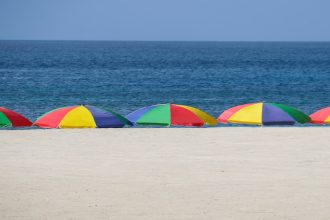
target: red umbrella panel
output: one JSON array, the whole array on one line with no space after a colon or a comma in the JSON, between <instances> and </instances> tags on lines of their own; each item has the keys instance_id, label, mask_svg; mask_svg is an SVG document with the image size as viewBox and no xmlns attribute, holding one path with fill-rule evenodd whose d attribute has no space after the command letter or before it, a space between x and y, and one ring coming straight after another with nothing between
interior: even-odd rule
<instances>
[{"instance_id":1,"label":"red umbrella panel","mask_svg":"<svg viewBox=\"0 0 330 220\"><path fill-rule=\"evenodd\" d=\"M317 111L310 115L311 121L311 123L316 124L330 124L330 107L326 107L326 108L321 109Z\"/></svg>"},{"instance_id":2,"label":"red umbrella panel","mask_svg":"<svg viewBox=\"0 0 330 220\"><path fill-rule=\"evenodd\" d=\"M3 107L0 107L0 127L27 127L32 126L32 122L20 114L16 112Z\"/></svg>"}]
</instances>

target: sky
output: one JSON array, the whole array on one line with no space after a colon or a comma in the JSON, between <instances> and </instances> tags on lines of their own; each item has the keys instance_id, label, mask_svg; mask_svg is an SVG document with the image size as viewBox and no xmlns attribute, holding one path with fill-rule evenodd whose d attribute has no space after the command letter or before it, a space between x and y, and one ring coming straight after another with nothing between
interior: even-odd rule
<instances>
[{"instance_id":1,"label":"sky","mask_svg":"<svg viewBox=\"0 0 330 220\"><path fill-rule=\"evenodd\" d=\"M0 39L9 40L111 40L196 41L330 41L330 0L0 0Z\"/></svg>"}]
</instances>

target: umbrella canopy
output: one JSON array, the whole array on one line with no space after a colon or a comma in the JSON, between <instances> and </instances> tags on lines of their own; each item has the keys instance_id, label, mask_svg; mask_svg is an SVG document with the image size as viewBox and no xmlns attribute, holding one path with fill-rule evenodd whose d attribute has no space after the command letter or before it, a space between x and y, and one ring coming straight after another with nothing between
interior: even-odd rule
<instances>
[{"instance_id":1,"label":"umbrella canopy","mask_svg":"<svg viewBox=\"0 0 330 220\"><path fill-rule=\"evenodd\" d=\"M86 105L81 105L79 106L72 106L60 108L54 110L45 114L39 118L38 117L37 121L33 124L39 127L46 128L111 128L115 128L122 127L126 125L132 125L132 123L122 116L110 110L106 111L93 106Z\"/></svg>"},{"instance_id":2,"label":"umbrella canopy","mask_svg":"<svg viewBox=\"0 0 330 220\"><path fill-rule=\"evenodd\" d=\"M330 124L330 107L326 107L326 108L321 109L317 111L310 115L311 121L311 123L316 124Z\"/></svg>"},{"instance_id":3,"label":"umbrella canopy","mask_svg":"<svg viewBox=\"0 0 330 220\"><path fill-rule=\"evenodd\" d=\"M217 120L211 116L204 112L198 109L189 106L173 104L157 104L159 105L154 105L141 108L133 112L126 116L128 120L129 120L135 124L144 125L155 125L168 126L172 125L189 126L202 126L205 124L212 126L217 124Z\"/></svg>"},{"instance_id":4,"label":"umbrella canopy","mask_svg":"<svg viewBox=\"0 0 330 220\"><path fill-rule=\"evenodd\" d=\"M16 112L3 107L0 107L0 127L28 127L32 125L32 122L28 120L28 119Z\"/></svg>"},{"instance_id":5,"label":"umbrella canopy","mask_svg":"<svg viewBox=\"0 0 330 220\"><path fill-rule=\"evenodd\" d=\"M245 104L234 107L229 109L225 111L218 117L218 121L224 123L230 123L262 125L292 125L296 122L302 123L306 123L310 121L310 117L296 109L285 105L273 103L251 103L249 104Z\"/></svg>"}]
</instances>

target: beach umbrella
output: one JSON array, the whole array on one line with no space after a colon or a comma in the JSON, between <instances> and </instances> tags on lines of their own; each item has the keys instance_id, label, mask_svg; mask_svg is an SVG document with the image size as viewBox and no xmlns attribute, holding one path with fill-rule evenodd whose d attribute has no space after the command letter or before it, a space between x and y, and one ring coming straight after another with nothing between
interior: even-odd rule
<instances>
[{"instance_id":1,"label":"beach umbrella","mask_svg":"<svg viewBox=\"0 0 330 220\"><path fill-rule=\"evenodd\" d=\"M32 125L32 122L28 120L28 119L16 112L3 107L0 107L0 127L28 127Z\"/></svg>"},{"instance_id":2,"label":"beach umbrella","mask_svg":"<svg viewBox=\"0 0 330 220\"><path fill-rule=\"evenodd\" d=\"M316 124L330 124L330 107L326 107L326 108L321 109L317 111L310 115L311 121L311 123Z\"/></svg>"},{"instance_id":3,"label":"beach umbrella","mask_svg":"<svg viewBox=\"0 0 330 220\"><path fill-rule=\"evenodd\" d=\"M204 112L198 109L189 106L173 104L157 104L159 105L154 105L141 108L133 112L126 116L128 120L129 120L135 124L144 125L155 125L168 126L172 125L187 126L203 126L204 124L212 126L217 124L217 120L211 116Z\"/></svg>"},{"instance_id":4,"label":"beach umbrella","mask_svg":"<svg viewBox=\"0 0 330 220\"><path fill-rule=\"evenodd\" d=\"M93 106L85 105L78 105L76 106L72 106L60 108L54 110L45 114L39 118L38 117L37 121L33 124L39 127L46 128L114 128L123 127L126 125L132 125L132 123L122 116L115 112L110 110L106 111Z\"/></svg>"},{"instance_id":5,"label":"beach umbrella","mask_svg":"<svg viewBox=\"0 0 330 220\"><path fill-rule=\"evenodd\" d=\"M250 124L255 125L292 125L296 122L302 123L306 123L310 121L309 116L294 108L285 105L273 103L250 103L233 107L225 111L218 117L218 121L224 123Z\"/></svg>"}]
</instances>

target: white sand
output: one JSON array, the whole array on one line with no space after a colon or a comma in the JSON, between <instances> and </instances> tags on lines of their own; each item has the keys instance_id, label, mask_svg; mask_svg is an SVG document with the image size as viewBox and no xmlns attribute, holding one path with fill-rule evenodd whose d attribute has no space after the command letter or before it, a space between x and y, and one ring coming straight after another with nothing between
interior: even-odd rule
<instances>
[{"instance_id":1,"label":"white sand","mask_svg":"<svg viewBox=\"0 0 330 220\"><path fill-rule=\"evenodd\" d=\"M0 219L141 219L145 220L166 219L295 219L330 219L330 146L329 141L330 127L312 128L219 128L197 129L110 129L60 130L0 131Z\"/></svg>"}]
</instances>

